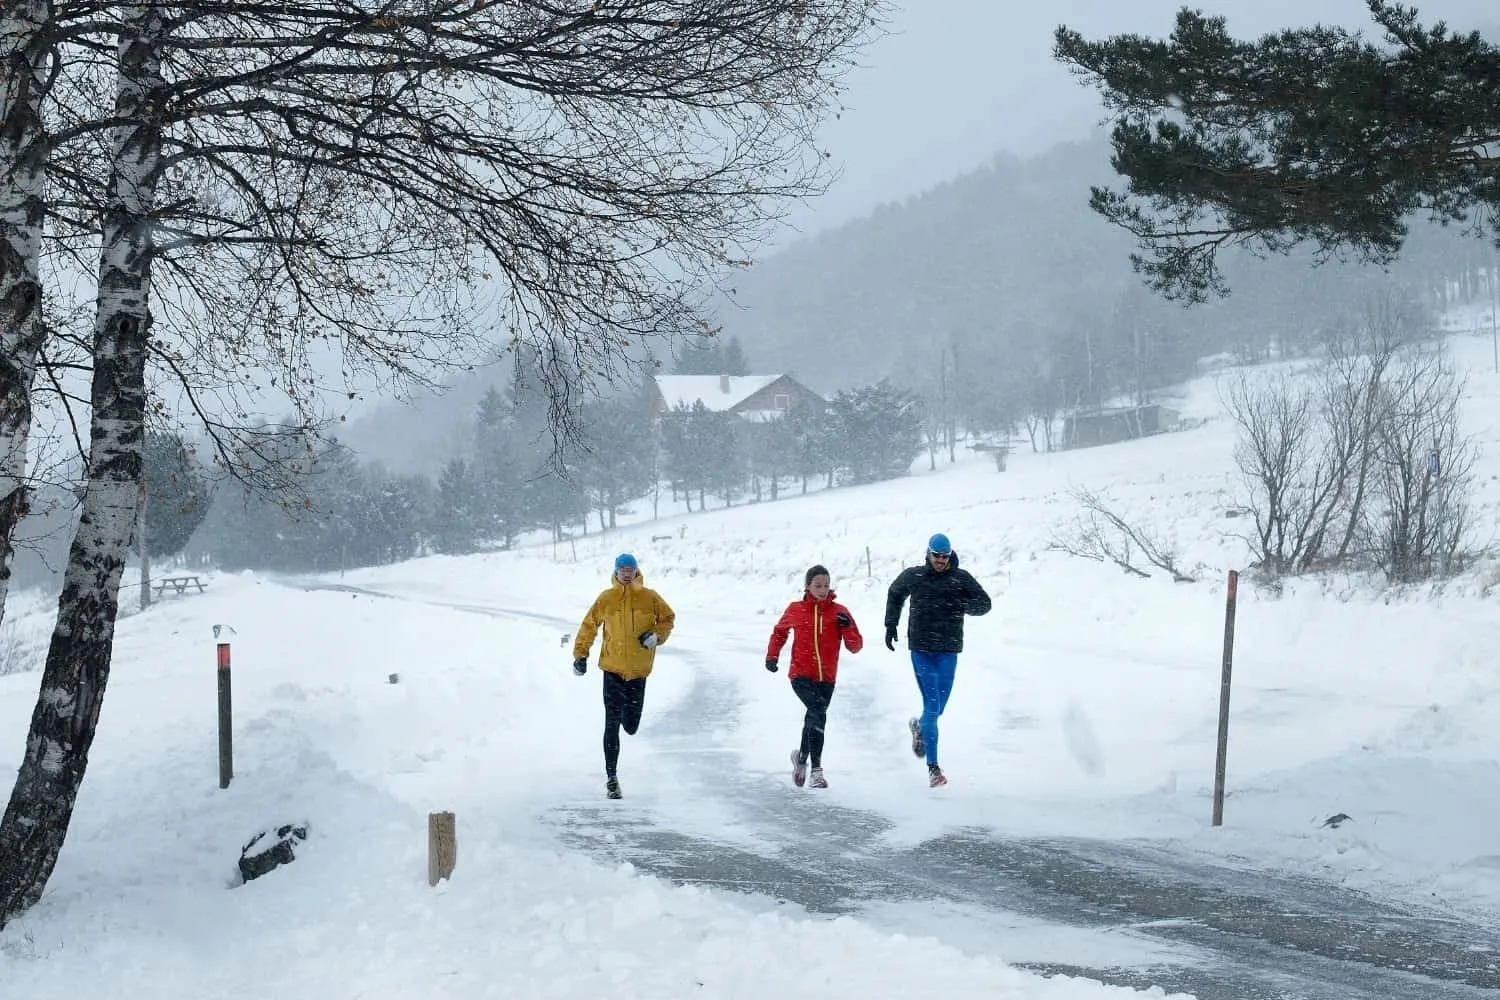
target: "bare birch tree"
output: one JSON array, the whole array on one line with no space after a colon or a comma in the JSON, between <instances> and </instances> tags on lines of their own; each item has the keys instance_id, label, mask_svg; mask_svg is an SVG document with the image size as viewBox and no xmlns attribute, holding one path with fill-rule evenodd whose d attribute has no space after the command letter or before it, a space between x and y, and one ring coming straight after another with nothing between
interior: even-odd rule
<instances>
[{"instance_id":1,"label":"bare birch tree","mask_svg":"<svg viewBox=\"0 0 1500 1000\"><path fill-rule=\"evenodd\" d=\"M51 180L67 193L46 200L62 231L86 232L101 206L98 303L93 338L88 484L25 755L0 831L0 925L36 901L58 857L81 783L107 679L121 572L134 516L146 414L148 366L176 381L189 408L210 424L222 419L211 393L273 388L307 411L315 410L314 353L324 344L354 373L405 381L474 358L474 351L563 344L567 365L538 372L557 420L583 385L605 377L646 339L701 331L698 298L722 269L743 262L787 199L817 193L828 176L814 137L851 55L878 24L879 0L640 0L476 4L469 0L286 3L136 2L100 6L86 33L70 38L71 98L52 137Z\"/></svg>"},{"instance_id":2,"label":"bare birch tree","mask_svg":"<svg viewBox=\"0 0 1500 1000\"><path fill-rule=\"evenodd\" d=\"M145 372L154 235L148 221L155 206L164 100L160 45L165 17L159 4L134 4L120 27L114 156L107 182L99 277L99 308L94 330L91 433L88 471L79 526L70 550L56 624L42 673L41 691L28 732L26 748L0 831L0 917L9 917L37 902L61 850L88 758L108 678L120 580L135 519L145 415Z\"/></svg>"},{"instance_id":3,"label":"bare birch tree","mask_svg":"<svg viewBox=\"0 0 1500 1000\"><path fill-rule=\"evenodd\" d=\"M0 14L0 132L0 266L0 623L11 577L16 526L28 507L27 481L32 387L43 339L41 264L48 142L42 125L44 104L53 68L51 44L52 0L14 0Z\"/></svg>"}]
</instances>

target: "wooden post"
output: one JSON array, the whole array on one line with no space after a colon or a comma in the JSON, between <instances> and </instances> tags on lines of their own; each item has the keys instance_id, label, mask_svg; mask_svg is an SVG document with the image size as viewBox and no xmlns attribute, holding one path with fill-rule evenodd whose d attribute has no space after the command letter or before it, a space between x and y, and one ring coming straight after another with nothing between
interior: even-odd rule
<instances>
[{"instance_id":1,"label":"wooden post","mask_svg":"<svg viewBox=\"0 0 1500 1000\"><path fill-rule=\"evenodd\" d=\"M429 813L429 884L435 887L440 880L451 877L456 864L456 822L454 813L447 811Z\"/></svg>"},{"instance_id":2,"label":"wooden post","mask_svg":"<svg viewBox=\"0 0 1500 1000\"><path fill-rule=\"evenodd\" d=\"M231 679L230 668L231 658L229 642L217 643L218 713L218 728L220 788L225 789L229 786L233 773Z\"/></svg>"},{"instance_id":3,"label":"wooden post","mask_svg":"<svg viewBox=\"0 0 1500 1000\"><path fill-rule=\"evenodd\" d=\"M873 576L871 565L871 555L869 546L867 544L866 548L867 570L867 578L872 578Z\"/></svg>"},{"instance_id":4,"label":"wooden post","mask_svg":"<svg viewBox=\"0 0 1500 1000\"><path fill-rule=\"evenodd\" d=\"M1233 649L1238 572L1232 569L1228 575L1225 627L1223 648L1217 750L1214 789L1212 825L1217 827L1222 825L1227 763L1227 749Z\"/></svg>"}]
</instances>

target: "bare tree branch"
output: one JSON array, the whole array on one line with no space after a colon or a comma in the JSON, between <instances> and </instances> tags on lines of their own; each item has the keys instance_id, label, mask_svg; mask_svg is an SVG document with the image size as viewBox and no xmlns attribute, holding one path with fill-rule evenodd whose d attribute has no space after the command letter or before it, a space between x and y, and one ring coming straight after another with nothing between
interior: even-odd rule
<instances>
[{"instance_id":1,"label":"bare tree branch","mask_svg":"<svg viewBox=\"0 0 1500 1000\"><path fill-rule=\"evenodd\" d=\"M1129 574L1148 579L1152 574L1137 564L1137 556L1150 566L1169 574L1174 582L1196 582L1196 578L1180 569L1176 553L1157 537L1133 525L1110 507L1105 499L1088 489L1074 489L1069 494L1082 507L1082 512L1075 522L1072 538L1055 537L1047 548L1071 555L1114 564Z\"/></svg>"}]
</instances>

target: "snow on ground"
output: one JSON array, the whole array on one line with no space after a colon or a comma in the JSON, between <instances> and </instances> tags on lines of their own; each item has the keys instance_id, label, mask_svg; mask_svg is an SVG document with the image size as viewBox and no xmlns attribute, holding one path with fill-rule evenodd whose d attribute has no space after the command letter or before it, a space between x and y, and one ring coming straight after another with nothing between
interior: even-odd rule
<instances>
[{"instance_id":1,"label":"snow on ground","mask_svg":"<svg viewBox=\"0 0 1500 1000\"><path fill-rule=\"evenodd\" d=\"M865 651L844 661L825 754L831 789L805 794L888 816L893 840L912 842L953 827L986 827L1002 833L1145 837L1253 867L1289 867L1399 896L1500 916L1500 772L1492 736L1500 726L1500 678L1488 657L1500 643L1489 565L1441 588L1386 593L1359 579L1300 581L1279 593L1240 587L1226 826L1209 826L1226 571L1245 563L1228 427L1209 379L1180 401L1197 428L1106 449L1014 457L1004 474L976 456L890 483L638 523L554 552L550 543L487 556L429 559L325 579L359 591L314 590L252 574L215 577L207 594L168 600L121 623L109 694L75 822L44 902L0 935L0 994L21 997L76 990L172 997L398 996L440 991L451 997L887 997L927 995L1070 999L1136 995L1080 980L1038 977L1003 965L1009 943L922 935L895 936L862 918L815 919L770 901L665 883L598 864L557 844L549 815L602 801L597 674L571 676L569 637L620 549L636 552L648 581L678 610L678 629L659 656L641 733L623 748L624 809L647 810L672 828L728 840L749 834L672 782L671 746L653 743L652 725L702 678L745 699L735 717L702 719L704 743L736 749L770 782L784 780L801 713L784 677L761 667L769 628L812 562L825 562L868 639ZM992 615L972 621L940 747L952 785L932 791L908 748L904 721L919 705L907 657L880 644L885 587L940 529L996 599ZM1136 522L1172 540L1199 583L1137 578L1047 549L1074 517L1073 487L1095 489ZM1489 339L1457 338L1454 350L1472 360L1470 423L1484 442L1483 520L1493 526L1500 497L1500 377L1488 370ZM313 835L292 870L232 888L237 848L266 823L307 820ZM233 628L236 780L217 789L212 626ZM36 692L36 673L0 677L0 771L14 766ZM425 884L425 814L443 808L458 814L459 862L452 882ZM1339 811L1353 818L1335 830L1320 824Z\"/></svg>"},{"instance_id":2,"label":"snow on ground","mask_svg":"<svg viewBox=\"0 0 1500 1000\"><path fill-rule=\"evenodd\" d=\"M92 995L200 998L398 996L620 998L897 997L934 989L938 995L1082 1000L1135 994L1082 980L1046 979L919 937L894 937L853 919L813 920L768 901L752 907L714 892L674 887L574 855L548 840L537 819L555 805L597 800L596 689L556 667L557 627L544 621L491 617L328 591L308 592L245 576L217 578L208 594L165 603L123 623L109 695L87 781L57 875L41 905L0 935L0 996L34 998L73 988ZM306 820L313 834L292 869L234 887L239 846L267 823ZM236 777L227 791L217 790L213 625L232 626ZM454 879L433 889L426 884L426 812L450 809L458 815L459 860ZM23 733L37 681L36 674L0 677L0 732ZM657 710L682 686L669 670L652 694ZM20 750L13 739L4 754L9 768Z\"/></svg>"}]
</instances>

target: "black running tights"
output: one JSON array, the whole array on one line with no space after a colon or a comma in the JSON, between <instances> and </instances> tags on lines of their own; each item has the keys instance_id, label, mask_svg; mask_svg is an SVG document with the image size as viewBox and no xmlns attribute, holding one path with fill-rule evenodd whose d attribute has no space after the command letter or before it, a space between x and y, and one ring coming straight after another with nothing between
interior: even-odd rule
<instances>
[{"instance_id":1,"label":"black running tights","mask_svg":"<svg viewBox=\"0 0 1500 1000\"><path fill-rule=\"evenodd\" d=\"M799 752L800 758L809 759L812 767L821 767L822 752L824 747L827 712L833 695L835 685L806 678L794 678L791 683L793 690L806 708Z\"/></svg>"},{"instance_id":2,"label":"black running tights","mask_svg":"<svg viewBox=\"0 0 1500 1000\"><path fill-rule=\"evenodd\" d=\"M643 712L646 678L626 680L608 670L602 670L605 719L603 742L606 776L616 777L620 746L620 729L633 736L638 730Z\"/></svg>"}]
</instances>

